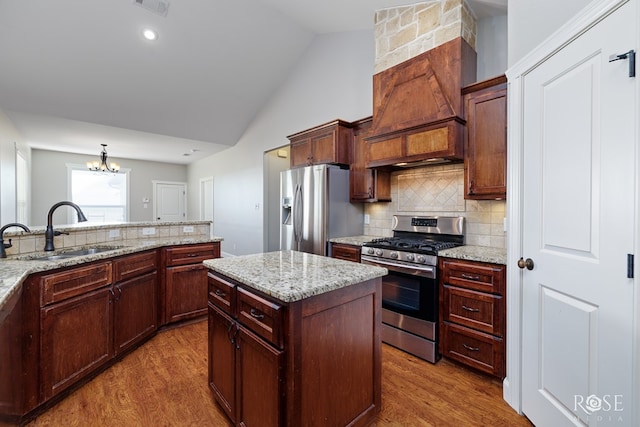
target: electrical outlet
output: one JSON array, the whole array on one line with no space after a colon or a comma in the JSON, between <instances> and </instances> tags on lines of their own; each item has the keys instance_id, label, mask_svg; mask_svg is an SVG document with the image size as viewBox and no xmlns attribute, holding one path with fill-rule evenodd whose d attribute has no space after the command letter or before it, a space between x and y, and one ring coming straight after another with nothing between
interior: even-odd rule
<instances>
[{"instance_id":1,"label":"electrical outlet","mask_svg":"<svg viewBox=\"0 0 640 427\"><path fill-rule=\"evenodd\" d=\"M194 231L194 227L192 226L184 226L183 228L183 232L186 233L193 233Z\"/></svg>"},{"instance_id":2,"label":"electrical outlet","mask_svg":"<svg viewBox=\"0 0 640 427\"><path fill-rule=\"evenodd\" d=\"M110 230L109 231L109 238L116 238L120 236L120 230L118 229L112 229Z\"/></svg>"},{"instance_id":3,"label":"electrical outlet","mask_svg":"<svg viewBox=\"0 0 640 427\"><path fill-rule=\"evenodd\" d=\"M146 227L142 229L142 234L145 235L153 235L157 232L156 231L154 227Z\"/></svg>"},{"instance_id":4,"label":"electrical outlet","mask_svg":"<svg viewBox=\"0 0 640 427\"><path fill-rule=\"evenodd\" d=\"M507 221L506 217L503 217L503 231L506 232L507 230Z\"/></svg>"},{"instance_id":5,"label":"electrical outlet","mask_svg":"<svg viewBox=\"0 0 640 427\"><path fill-rule=\"evenodd\" d=\"M368 225L369 223L370 225L370 215L368 214L364 214L364 224Z\"/></svg>"}]
</instances>

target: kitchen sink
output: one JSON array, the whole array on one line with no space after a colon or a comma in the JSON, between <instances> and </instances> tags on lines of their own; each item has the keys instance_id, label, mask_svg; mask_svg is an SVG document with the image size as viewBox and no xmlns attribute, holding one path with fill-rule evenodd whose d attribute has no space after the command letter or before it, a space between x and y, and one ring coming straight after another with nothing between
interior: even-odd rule
<instances>
[{"instance_id":1,"label":"kitchen sink","mask_svg":"<svg viewBox=\"0 0 640 427\"><path fill-rule=\"evenodd\" d=\"M121 248L123 246L100 246L98 247L92 247L67 251L61 251L57 253L40 253L27 255L23 257L17 259L24 260L53 261L67 259L76 257L96 254Z\"/></svg>"}]
</instances>

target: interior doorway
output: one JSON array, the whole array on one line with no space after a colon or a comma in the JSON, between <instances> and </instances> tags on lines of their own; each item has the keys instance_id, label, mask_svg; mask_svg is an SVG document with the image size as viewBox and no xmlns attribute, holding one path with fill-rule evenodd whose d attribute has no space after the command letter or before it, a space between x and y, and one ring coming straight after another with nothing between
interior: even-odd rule
<instances>
[{"instance_id":1,"label":"interior doorway","mask_svg":"<svg viewBox=\"0 0 640 427\"><path fill-rule=\"evenodd\" d=\"M280 249L280 172L290 169L290 151L289 144L264 153L263 167L264 173L264 199L263 203L264 207L264 248L265 252L272 251L276 251Z\"/></svg>"}]
</instances>

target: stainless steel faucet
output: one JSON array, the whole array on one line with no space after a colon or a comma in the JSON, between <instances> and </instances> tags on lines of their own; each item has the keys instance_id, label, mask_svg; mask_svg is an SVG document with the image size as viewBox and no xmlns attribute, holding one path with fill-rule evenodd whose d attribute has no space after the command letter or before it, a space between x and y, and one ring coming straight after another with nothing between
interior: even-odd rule
<instances>
[{"instance_id":1,"label":"stainless steel faucet","mask_svg":"<svg viewBox=\"0 0 640 427\"><path fill-rule=\"evenodd\" d=\"M52 223L54 211L59 207L63 205L68 205L75 209L77 213L78 222L86 222L87 220L85 216L80 207L72 202L68 201L63 201L55 204L51 207L48 213L46 230L45 231L45 246L44 251L55 251L54 242L54 237L64 233L57 231L54 232Z\"/></svg>"},{"instance_id":2,"label":"stainless steel faucet","mask_svg":"<svg viewBox=\"0 0 640 427\"><path fill-rule=\"evenodd\" d=\"M6 249L11 248L12 246L11 239L9 239L9 243L4 243L3 234L6 229L12 227L17 227L22 228L25 232L30 232L30 229L26 226L22 224L18 223L10 223L0 228L0 258L6 258Z\"/></svg>"}]
</instances>

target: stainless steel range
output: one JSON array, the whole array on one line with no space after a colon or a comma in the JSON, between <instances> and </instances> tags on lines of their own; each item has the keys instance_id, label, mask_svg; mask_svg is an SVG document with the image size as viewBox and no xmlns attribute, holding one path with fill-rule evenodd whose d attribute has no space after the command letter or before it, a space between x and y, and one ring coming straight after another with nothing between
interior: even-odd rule
<instances>
[{"instance_id":1,"label":"stainless steel range","mask_svg":"<svg viewBox=\"0 0 640 427\"><path fill-rule=\"evenodd\" d=\"M393 219L393 237L373 240L364 244L362 249L361 262L385 267L390 271L382 280L382 340L387 343L433 363L439 359L438 346L438 290L437 257L438 251L464 244L464 217L424 217L395 215Z\"/></svg>"}]
</instances>

